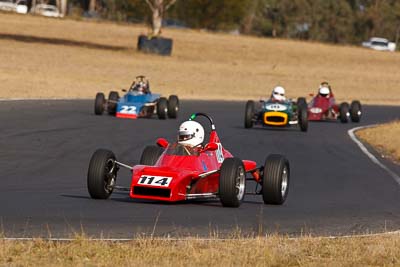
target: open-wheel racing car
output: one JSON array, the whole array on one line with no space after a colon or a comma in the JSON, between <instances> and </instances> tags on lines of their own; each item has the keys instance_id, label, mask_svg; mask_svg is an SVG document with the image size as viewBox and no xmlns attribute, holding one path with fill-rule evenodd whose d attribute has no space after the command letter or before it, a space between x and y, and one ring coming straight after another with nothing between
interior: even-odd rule
<instances>
[{"instance_id":1,"label":"open-wheel racing car","mask_svg":"<svg viewBox=\"0 0 400 267\"><path fill-rule=\"evenodd\" d=\"M142 153L139 165L132 166L119 162L112 151L103 149L98 149L91 158L89 165L87 179L87 185L90 196L95 199L108 199L114 190L122 190L129 191L129 197L136 199L143 199L172 202L194 199L219 198L223 206L230 207L239 207L244 198L245 194L253 194L262 195L265 204L274 204L279 205L284 203L288 194L290 178L289 162L283 155L272 154L267 157L264 165L258 167L255 161L242 160L234 156L223 147L215 129L215 126L211 117L203 113L196 113L190 117L189 122L193 122L197 117L202 116L209 121L211 128L208 144L191 147L182 145L178 142L168 143L167 139L159 138L156 145L147 146ZM122 167L127 168L132 172L131 184L129 188L116 186L118 170ZM246 192L246 180L253 180L257 183L254 192Z\"/></svg>"},{"instance_id":2,"label":"open-wheel racing car","mask_svg":"<svg viewBox=\"0 0 400 267\"><path fill-rule=\"evenodd\" d=\"M124 89L122 91L127 93L121 99L117 91L110 91L108 99L105 99L105 95L100 92L96 94L95 101L94 111L96 115L102 115L105 110L111 115L121 118L126 118L135 119L139 117L150 117L156 113L159 119L176 118L179 110L179 98L175 95L170 95L168 99L167 99L159 94L154 94L150 92L149 82L145 76L137 76L128 90Z\"/></svg>"},{"instance_id":3,"label":"open-wheel racing car","mask_svg":"<svg viewBox=\"0 0 400 267\"><path fill-rule=\"evenodd\" d=\"M340 120L340 122L345 123L351 120L353 122L360 122L362 113L362 107L360 101L356 100L352 101L350 105L346 102L344 102L338 105L335 100L334 96L330 87L320 87L319 92L316 96L314 96L308 105L308 121L335 121ZM312 96L314 94L309 94Z\"/></svg>"},{"instance_id":4,"label":"open-wheel racing car","mask_svg":"<svg viewBox=\"0 0 400 267\"><path fill-rule=\"evenodd\" d=\"M250 128L254 125L268 126L277 127L286 127L296 125L298 125L301 131L307 131L308 127L307 111L307 107L305 98L301 97L295 102L291 100L279 101L275 101L271 99L266 101L262 100L258 103L251 100L247 101L245 109L244 124L245 128Z\"/></svg>"}]
</instances>

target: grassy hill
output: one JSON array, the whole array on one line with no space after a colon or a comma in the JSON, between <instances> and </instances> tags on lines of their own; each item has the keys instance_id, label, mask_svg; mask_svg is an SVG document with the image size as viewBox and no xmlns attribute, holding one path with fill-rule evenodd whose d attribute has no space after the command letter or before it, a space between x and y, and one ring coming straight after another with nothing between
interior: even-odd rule
<instances>
[{"instance_id":1,"label":"grassy hill","mask_svg":"<svg viewBox=\"0 0 400 267\"><path fill-rule=\"evenodd\" d=\"M145 26L46 18L27 15L19 15L0 13L0 98L28 97L51 98L55 97L68 98L93 98L96 92L128 87L135 76L141 74L147 75L150 79L153 91L165 94L177 93L181 98L243 100L268 96L273 87L279 84L285 86L290 97L304 96L316 91L320 82L327 79L331 84L338 100L358 99L365 103L384 104L400 104L400 53L379 52L356 47L331 45L306 42L212 33L190 30L178 30L164 29L163 35L174 39L173 56L165 57L142 54L136 51L137 35L148 32Z\"/></svg>"}]
</instances>

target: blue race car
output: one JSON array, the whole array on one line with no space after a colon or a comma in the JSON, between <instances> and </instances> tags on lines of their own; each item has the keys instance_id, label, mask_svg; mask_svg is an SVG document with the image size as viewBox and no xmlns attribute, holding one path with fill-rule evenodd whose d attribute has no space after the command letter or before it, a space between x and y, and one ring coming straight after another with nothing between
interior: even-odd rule
<instances>
[{"instance_id":1,"label":"blue race car","mask_svg":"<svg viewBox=\"0 0 400 267\"><path fill-rule=\"evenodd\" d=\"M170 95L168 100L160 95L151 93L149 83L145 76L137 76L135 80L128 90L123 89L122 91L127 93L122 97L120 99L118 92L114 91L111 91L107 100L105 98L104 94L100 92L96 94L94 111L96 115L102 115L105 110L111 115L115 115L116 117L123 118L135 119L139 117L151 118L156 113L159 119L176 118L179 110L179 98L175 95Z\"/></svg>"}]
</instances>

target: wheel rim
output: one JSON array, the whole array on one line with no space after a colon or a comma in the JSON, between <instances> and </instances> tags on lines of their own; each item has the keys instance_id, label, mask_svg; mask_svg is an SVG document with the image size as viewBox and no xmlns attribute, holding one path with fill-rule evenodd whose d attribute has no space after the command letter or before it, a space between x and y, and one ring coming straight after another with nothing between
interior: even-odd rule
<instances>
[{"instance_id":1,"label":"wheel rim","mask_svg":"<svg viewBox=\"0 0 400 267\"><path fill-rule=\"evenodd\" d=\"M288 185L288 171L286 166L285 166L282 173L281 191L282 198L283 197L287 194L286 193Z\"/></svg>"},{"instance_id":2,"label":"wheel rim","mask_svg":"<svg viewBox=\"0 0 400 267\"><path fill-rule=\"evenodd\" d=\"M105 166L104 187L105 191L109 193L112 192L113 189L115 184L115 176L116 178L115 171L115 161L112 159L108 159L105 165Z\"/></svg>"},{"instance_id":3,"label":"wheel rim","mask_svg":"<svg viewBox=\"0 0 400 267\"><path fill-rule=\"evenodd\" d=\"M238 177L237 175L236 182L236 195L238 200L240 200L243 198L245 191L245 176L244 171L242 166L240 166L238 170L239 170Z\"/></svg>"}]
</instances>

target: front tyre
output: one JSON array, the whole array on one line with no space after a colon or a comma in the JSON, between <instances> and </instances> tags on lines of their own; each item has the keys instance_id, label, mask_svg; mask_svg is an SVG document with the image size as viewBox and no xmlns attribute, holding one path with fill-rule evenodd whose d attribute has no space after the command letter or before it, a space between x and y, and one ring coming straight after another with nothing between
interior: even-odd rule
<instances>
[{"instance_id":1,"label":"front tyre","mask_svg":"<svg viewBox=\"0 0 400 267\"><path fill-rule=\"evenodd\" d=\"M342 123L346 123L348 122L350 113L349 112L349 104L346 102L344 102L340 104L339 108L340 120Z\"/></svg>"},{"instance_id":2,"label":"front tyre","mask_svg":"<svg viewBox=\"0 0 400 267\"><path fill-rule=\"evenodd\" d=\"M284 156L276 154L272 154L267 157L264 167L263 175L262 180L262 193L264 204L282 205L285 201L287 197L289 189L290 175L290 168L288 160Z\"/></svg>"},{"instance_id":3,"label":"front tyre","mask_svg":"<svg viewBox=\"0 0 400 267\"><path fill-rule=\"evenodd\" d=\"M303 97L299 97L297 100L297 108L300 109L298 108L303 107L307 108L307 103L305 98Z\"/></svg>"},{"instance_id":4,"label":"front tyre","mask_svg":"<svg viewBox=\"0 0 400 267\"><path fill-rule=\"evenodd\" d=\"M255 108L255 105L254 101L250 100L246 102L245 113L244 124L245 128L252 128L253 124L253 120Z\"/></svg>"},{"instance_id":5,"label":"front tyre","mask_svg":"<svg viewBox=\"0 0 400 267\"><path fill-rule=\"evenodd\" d=\"M107 111L109 115L115 115L116 113L117 105L118 99L119 101L119 96L118 92L114 91L111 91L109 94L108 100Z\"/></svg>"},{"instance_id":6,"label":"front tyre","mask_svg":"<svg viewBox=\"0 0 400 267\"><path fill-rule=\"evenodd\" d=\"M243 163L240 159L236 158L226 158L221 166L220 172L219 183L219 194L220 200L223 206L228 207L239 207L243 200L244 199L246 182L246 175Z\"/></svg>"},{"instance_id":7,"label":"front tyre","mask_svg":"<svg viewBox=\"0 0 400 267\"><path fill-rule=\"evenodd\" d=\"M360 101L356 100L354 102L353 100L350 106L350 115L352 122L360 122L362 113L362 109Z\"/></svg>"},{"instance_id":8,"label":"front tyre","mask_svg":"<svg viewBox=\"0 0 400 267\"><path fill-rule=\"evenodd\" d=\"M308 129L308 121L307 106L305 105L299 105L298 108L298 121L301 131L306 132Z\"/></svg>"},{"instance_id":9,"label":"front tyre","mask_svg":"<svg viewBox=\"0 0 400 267\"><path fill-rule=\"evenodd\" d=\"M161 97L157 102L157 114L159 119L166 119L167 117L168 110L168 106L167 99L163 97Z\"/></svg>"},{"instance_id":10,"label":"front tyre","mask_svg":"<svg viewBox=\"0 0 400 267\"><path fill-rule=\"evenodd\" d=\"M102 115L102 114L104 110L105 98L104 94L99 92L99 93L96 94L95 100L94 111L96 115Z\"/></svg>"},{"instance_id":11,"label":"front tyre","mask_svg":"<svg viewBox=\"0 0 400 267\"><path fill-rule=\"evenodd\" d=\"M179 100L177 96L175 95L170 95L168 99L168 111L167 111L169 119L170 118L177 118L179 109Z\"/></svg>"},{"instance_id":12,"label":"front tyre","mask_svg":"<svg viewBox=\"0 0 400 267\"><path fill-rule=\"evenodd\" d=\"M163 153L164 149L158 146L150 145L151 146L146 146L142 153L139 164L142 165L154 166L158 159L161 155Z\"/></svg>"},{"instance_id":13,"label":"front tyre","mask_svg":"<svg viewBox=\"0 0 400 267\"><path fill-rule=\"evenodd\" d=\"M102 149L98 149L93 155L90 161L89 166L87 177L87 183L88 191L91 197L95 199L106 199L110 196L113 191L115 184L117 175L118 167L115 162L115 156L113 152L108 150Z\"/></svg>"}]
</instances>

